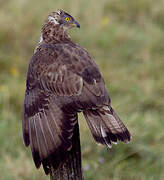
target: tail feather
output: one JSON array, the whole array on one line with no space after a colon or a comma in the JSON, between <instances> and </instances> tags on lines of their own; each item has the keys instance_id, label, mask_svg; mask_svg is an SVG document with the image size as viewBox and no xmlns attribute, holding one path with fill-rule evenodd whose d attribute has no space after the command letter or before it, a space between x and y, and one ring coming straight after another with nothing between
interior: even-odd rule
<instances>
[{"instance_id":1,"label":"tail feather","mask_svg":"<svg viewBox=\"0 0 164 180\"><path fill-rule=\"evenodd\" d=\"M89 127L93 136L97 143L104 144L111 148L113 142L116 145L118 140L123 142L126 143L130 141L131 137L131 136L128 130L122 122L118 116L112 108L113 107L107 106L100 107L102 108L91 110L93 109L86 110L83 112L86 119Z\"/></svg>"},{"instance_id":2,"label":"tail feather","mask_svg":"<svg viewBox=\"0 0 164 180\"><path fill-rule=\"evenodd\" d=\"M102 120L100 120L98 112L94 110L85 110L87 111L83 111L83 113L86 119L87 123L89 127L96 142L102 144L107 144L104 141L104 139L101 134L101 130L100 128L101 124L105 124L102 122L100 121Z\"/></svg>"}]
</instances>

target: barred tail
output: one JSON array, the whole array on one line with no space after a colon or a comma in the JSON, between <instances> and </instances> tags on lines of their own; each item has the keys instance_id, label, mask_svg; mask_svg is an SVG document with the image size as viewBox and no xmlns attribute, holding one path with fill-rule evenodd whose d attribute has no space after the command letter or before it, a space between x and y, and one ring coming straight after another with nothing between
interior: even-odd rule
<instances>
[{"instance_id":1,"label":"barred tail","mask_svg":"<svg viewBox=\"0 0 164 180\"><path fill-rule=\"evenodd\" d=\"M92 110L86 110L83 112L86 119L89 127L93 136L97 143L103 144L106 145L111 148L112 144L111 143L112 141L115 145L116 144L118 140L124 142L124 143L128 143L130 141L131 137L131 136L128 130L122 122L118 116L112 108L113 107L107 106L103 106L103 107L98 109Z\"/></svg>"}]
</instances>

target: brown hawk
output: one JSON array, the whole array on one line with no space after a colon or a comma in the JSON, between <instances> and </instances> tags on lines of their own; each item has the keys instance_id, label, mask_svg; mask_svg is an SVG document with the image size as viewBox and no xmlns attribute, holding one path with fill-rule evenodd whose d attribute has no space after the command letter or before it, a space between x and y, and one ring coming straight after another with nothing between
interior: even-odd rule
<instances>
[{"instance_id":1,"label":"brown hawk","mask_svg":"<svg viewBox=\"0 0 164 180\"><path fill-rule=\"evenodd\" d=\"M62 10L58 10L50 14L43 25L41 38L39 43L35 50L30 62L27 75L25 98L24 102L23 123L23 130L24 142L26 146L30 145L34 161L37 168L42 164L45 171L48 175L48 167L50 163L60 164L64 158L65 153L70 150L72 146L73 129L78 120L78 112L83 112L85 118L93 136L97 143L104 144L111 148L111 142L116 143L118 140L126 143L129 142L131 137L129 132L118 116L112 108L110 104L110 99L101 73L98 67L86 49L85 49L71 41L71 40L67 33L67 30L73 27L80 27L79 23L70 15Z\"/></svg>"}]
</instances>

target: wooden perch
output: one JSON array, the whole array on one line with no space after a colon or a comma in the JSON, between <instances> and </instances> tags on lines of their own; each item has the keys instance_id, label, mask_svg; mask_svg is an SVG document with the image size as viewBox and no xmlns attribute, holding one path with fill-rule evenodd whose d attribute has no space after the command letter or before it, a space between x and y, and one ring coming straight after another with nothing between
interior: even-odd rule
<instances>
[{"instance_id":1,"label":"wooden perch","mask_svg":"<svg viewBox=\"0 0 164 180\"><path fill-rule=\"evenodd\" d=\"M79 131L79 127L78 123L77 123L74 128L72 140L72 148L68 153L67 159L66 160L62 166L60 166L56 171L51 165L50 174L50 180L83 180L82 171L81 155L80 138Z\"/></svg>"}]
</instances>

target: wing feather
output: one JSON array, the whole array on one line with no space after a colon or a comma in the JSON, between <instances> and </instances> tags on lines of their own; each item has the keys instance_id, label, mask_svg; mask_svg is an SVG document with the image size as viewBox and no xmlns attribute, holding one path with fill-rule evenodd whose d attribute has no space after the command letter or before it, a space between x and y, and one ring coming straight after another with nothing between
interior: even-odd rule
<instances>
[{"instance_id":1,"label":"wing feather","mask_svg":"<svg viewBox=\"0 0 164 180\"><path fill-rule=\"evenodd\" d=\"M27 90L25 99L24 112L23 128L24 138L25 143L27 146L30 144L33 157L36 167L39 168L42 162L42 164L45 170L46 174L49 173L47 167L51 161L56 164L53 166L58 166L62 162L65 157L67 151L71 149L72 145L71 139L73 134L73 130L74 126L77 122L77 113L75 112L68 113L68 114L57 105L53 97L43 93L39 92L38 88L34 89Z\"/></svg>"},{"instance_id":2,"label":"wing feather","mask_svg":"<svg viewBox=\"0 0 164 180\"><path fill-rule=\"evenodd\" d=\"M40 149L39 151L40 147L41 146L39 146L37 137L35 123L33 118L30 118L28 122L29 124L29 128L30 126L29 131L30 143L32 154L34 161L35 164L37 168L39 168L41 164L40 153L39 155Z\"/></svg>"}]
</instances>

